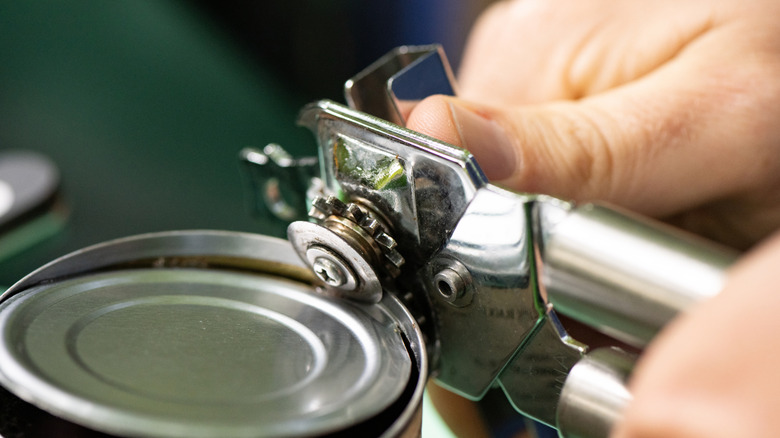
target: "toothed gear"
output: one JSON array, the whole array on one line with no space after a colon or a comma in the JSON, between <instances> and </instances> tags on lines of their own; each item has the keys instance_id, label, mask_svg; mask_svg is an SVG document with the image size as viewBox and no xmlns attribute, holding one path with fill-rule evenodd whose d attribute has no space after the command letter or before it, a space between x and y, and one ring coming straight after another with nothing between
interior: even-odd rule
<instances>
[{"instance_id":1,"label":"toothed gear","mask_svg":"<svg viewBox=\"0 0 780 438\"><path fill-rule=\"evenodd\" d=\"M321 224L325 223L329 217L333 216L347 220L361 229L368 237L370 241L366 243L379 250L381 254L381 269L391 277L399 276L401 268L405 261L402 255L396 249L397 243L382 223L367 209L355 203L345 203L335 197L331 196L327 198L317 197L313 201L309 216L315 219Z\"/></svg>"}]
</instances>

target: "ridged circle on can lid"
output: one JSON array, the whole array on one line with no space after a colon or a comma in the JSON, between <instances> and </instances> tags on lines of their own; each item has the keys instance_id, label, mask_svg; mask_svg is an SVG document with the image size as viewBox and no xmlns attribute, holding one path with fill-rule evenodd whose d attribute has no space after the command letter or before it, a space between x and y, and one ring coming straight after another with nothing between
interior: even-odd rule
<instances>
[{"instance_id":1,"label":"ridged circle on can lid","mask_svg":"<svg viewBox=\"0 0 780 438\"><path fill-rule=\"evenodd\" d=\"M412 372L412 361L391 317L377 305L370 307L314 295L308 285L273 276L218 270L157 268L109 271L37 286L16 294L0 305L0 382L17 395L61 417L96 430L124 435L159 436L260 436L317 435L340 430L378 414L392 404L407 386Z\"/></svg>"}]
</instances>

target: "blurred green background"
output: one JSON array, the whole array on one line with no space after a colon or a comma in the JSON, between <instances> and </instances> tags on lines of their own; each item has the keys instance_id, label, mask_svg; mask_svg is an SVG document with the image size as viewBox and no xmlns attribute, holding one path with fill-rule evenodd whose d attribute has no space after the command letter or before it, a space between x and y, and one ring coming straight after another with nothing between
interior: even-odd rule
<instances>
[{"instance_id":1,"label":"blurred green background","mask_svg":"<svg viewBox=\"0 0 780 438\"><path fill-rule=\"evenodd\" d=\"M0 264L0 285L8 286L43 263L79 248L110 239L145 232L178 229L205 228L268 232L270 225L250 218L246 190L236 157L241 147L277 142L297 156L315 152L311 134L293 124L299 107L322 97L342 101L341 89L345 80L396 45L442 43L456 67L469 26L488 0L401 0L392 2L359 0L247 1L125 1L79 0L70 2L36 1L0 2L0 150L33 150L47 155L61 172L62 197L70 214L61 232ZM442 436L446 432L427 411L425 436Z\"/></svg>"},{"instance_id":2,"label":"blurred green background","mask_svg":"<svg viewBox=\"0 0 780 438\"><path fill-rule=\"evenodd\" d=\"M342 101L341 88L346 79L396 45L442 42L456 63L468 28L484 1L405 0L394 2L349 0L269 2L239 1L77 1L72 2L40 1L0 3L0 149L23 149L41 152L51 158L61 170L62 194L71 214L62 233L0 265L0 285L9 285L46 261L89 244L137 233L172 229L211 228L264 232L266 225L250 218L236 154L243 146L278 142L297 156L313 153L314 143L310 134L293 123L298 109L307 102L324 98Z\"/></svg>"}]
</instances>

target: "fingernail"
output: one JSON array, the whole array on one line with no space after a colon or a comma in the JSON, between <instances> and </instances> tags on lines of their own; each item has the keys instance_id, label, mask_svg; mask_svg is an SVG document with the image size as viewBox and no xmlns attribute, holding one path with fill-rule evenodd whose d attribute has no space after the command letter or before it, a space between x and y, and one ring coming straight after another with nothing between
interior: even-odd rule
<instances>
[{"instance_id":1,"label":"fingernail","mask_svg":"<svg viewBox=\"0 0 780 438\"><path fill-rule=\"evenodd\" d=\"M449 107L463 148L469 150L475 157L481 169L490 180L501 180L509 177L514 173L516 165L516 158L514 148L503 128L496 122L465 108L450 103Z\"/></svg>"}]
</instances>

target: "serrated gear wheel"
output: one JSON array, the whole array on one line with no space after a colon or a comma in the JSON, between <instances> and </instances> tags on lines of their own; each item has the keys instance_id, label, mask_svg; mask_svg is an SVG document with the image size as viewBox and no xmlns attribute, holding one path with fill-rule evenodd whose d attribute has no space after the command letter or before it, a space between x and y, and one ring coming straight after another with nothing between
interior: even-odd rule
<instances>
[{"instance_id":1,"label":"serrated gear wheel","mask_svg":"<svg viewBox=\"0 0 780 438\"><path fill-rule=\"evenodd\" d=\"M309 215L321 225L339 234L376 262L371 264L392 278L397 277L404 262L404 257L396 250L397 242L389 233L387 227L366 208L356 203L345 203L335 197L331 196L326 198L318 197L313 200Z\"/></svg>"}]
</instances>

